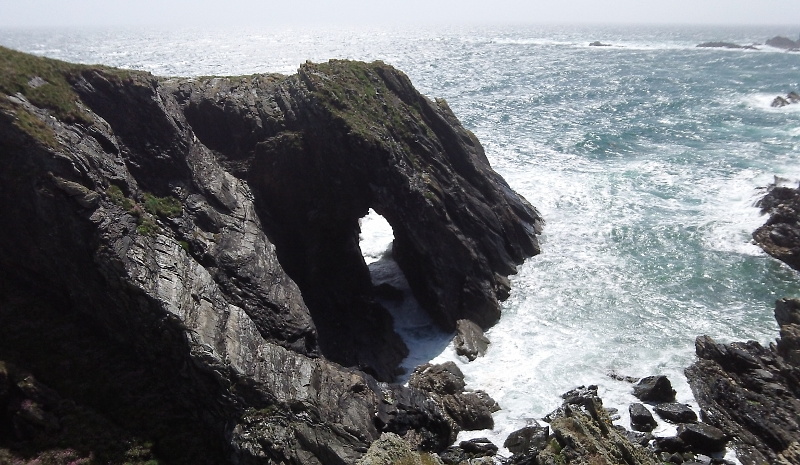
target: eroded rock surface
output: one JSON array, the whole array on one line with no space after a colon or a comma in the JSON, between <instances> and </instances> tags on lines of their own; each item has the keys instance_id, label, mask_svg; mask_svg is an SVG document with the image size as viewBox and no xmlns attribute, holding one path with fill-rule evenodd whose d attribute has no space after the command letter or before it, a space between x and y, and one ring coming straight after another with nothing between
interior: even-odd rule
<instances>
[{"instance_id":1,"label":"eroded rock surface","mask_svg":"<svg viewBox=\"0 0 800 465\"><path fill-rule=\"evenodd\" d=\"M758 206L762 209L762 213L769 214L769 218L764 225L757 229L753 234L754 240L764 251L795 269L800 271L800 221L800 189L779 185L777 183L769 186L766 195L759 201Z\"/></svg>"},{"instance_id":2,"label":"eroded rock surface","mask_svg":"<svg viewBox=\"0 0 800 465\"><path fill-rule=\"evenodd\" d=\"M740 461L745 464L776 463L797 463L785 458L795 456L800 431L800 360L798 356L800 344L800 300L784 299L777 302L775 314L781 329L779 341L765 348L755 341L720 344L707 336L699 337L696 342L698 361L685 371L696 399L700 405L705 422L714 426L730 437Z\"/></svg>"},{"instance_id":3,"label":"eroded rock surface","mask_svg":"<svg viewBox=\"0 0 800 465\"><path fill-rule=\"evenodd\" d=\"M468 318L485 327L499 318L499 300L508 296L508 276L524 258L538 253L539 214L492 170L476 137L462 127L444 101L432 101L417 93L406 76L383 63L334 62L303 65L294 76L262 75L234 78L162 79L143 73L63 63L0 49L0 213L8 220L0 230L0 355L33 371L62 394L102 411L143 438L156 440L156 455L177 463L354 463L383 432L395 432L414 447L442 451L453 437L450 418L422 391L377 382L391 380L406 351L387 312L377 303L358 244L358 219L374 207L394 228L394 254L419 301L444 328L452 329L459 318Z\"/></svg>"}]
</instances>

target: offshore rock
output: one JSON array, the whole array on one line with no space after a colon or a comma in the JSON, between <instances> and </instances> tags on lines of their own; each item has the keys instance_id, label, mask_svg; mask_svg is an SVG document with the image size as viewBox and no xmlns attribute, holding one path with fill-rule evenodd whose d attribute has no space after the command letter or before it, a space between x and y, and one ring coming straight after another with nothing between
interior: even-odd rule
<instances>
[{"instance_id":1,"label":"offshore rock","mask_svg":"<svg viewBox=\"0 0 800 465\"><path fill-rule=\"evenodd\" d=\"M776 179L776 183L769 186L765 195L757 205L761 208L762 214L770 214L767 222L753 233L753 239L766 253L782 261L796 270L800 270L800 217L800 189L778 185Z\"/></svg>"},{"instance_id":2,"label":"offshore rock","mask_svg":"<svg viewBox=\"0 0 800 465\"><path fill-rule=\"evenodd\" d=\"M766 41L766 45L786 50L795 50L800 48L800 42L792 40L788 38L780 36L776 36Z\"/></svg>"},{"instance_id":3,"label":"offshore rock","mask_svg":"<svg viewBox=\"0 0 800 465\"><path fill-rule=\"evenodd\" d=\"M696 47L701 48L716 48L737 49L758 50L758 48L753 45L741 45L729 42L714 41L710 42L705 42L697 45Z\"/></svg>"},{"instance_id":4,"label":"offshore rock","mask_svg":"<svg viewBox=\"0 0 800 465\"><path fill-rule=\"evenodd\" d=\"M784 299L777 302L775 314L780 326L780 340L766 348L753 341L742 343L718 344L706 335L696 339L696 350L699 360L686 370L687 379L700 406L705 422L719 429L729 437L740 461L745 464L770 463L797 463L785 458L795 455L800 431L800 366L797 349L800 345L800 300Z\"/></svg>"},{"instance_id":5,"label":"offshore rock","mask_svg":"<svg viewBox=\"0 0 800 465\"><path fill-rule=\"evenodd\" d=\"M79 65L25 55L0 47L0 214L7 219L0 236L0 357L24 366L62 395L102 413L140 438L154 441L157 457L172 463L354 463L383 432L395 432L415 447L442 451L452 440L451 418L422 391L376 382L392 380L407 349L392 328L391 317L377 302L358 243L358 221L372 206L395 230L394 254L418 299L440 325L452 329L459 318L468 318L485 328L499 318L499 299L509 296L507 277L524 258L538 253L539 214L491 169L478 140L461 125L445 103L420 96L405 75L382 63L333 62L303 65L295 76L261 75L233 78L161 79L145 73Z\"/></svg>"}]
</instances>

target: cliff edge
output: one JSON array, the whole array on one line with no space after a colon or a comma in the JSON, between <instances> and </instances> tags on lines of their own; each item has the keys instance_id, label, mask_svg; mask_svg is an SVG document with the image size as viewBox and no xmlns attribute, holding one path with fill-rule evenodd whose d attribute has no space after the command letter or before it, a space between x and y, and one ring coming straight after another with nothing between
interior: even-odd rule
<instances>
[{"instance_id":1,"label":"cliff edge","mask_svg":"<svg viewBox=\"0 0 800 465\"><path fill-rule=\"evenodd\" d=\"M420 96L406 76L386 64L343 61L302 65L295 76L259 75L226 78L166 79L145 73L64 63L0 48L0 213L5 219L0 238L0 358L24 367L62 396L101 413L136 436L155 441L155 454L171 463L353 463L382 432L394 432L420 448L440 451L454 439L453 422L424 392L389 384L408 350L393 329L391 315L377 303L358 242L359 220L371 208L386 218L394 230L394 256L419 301L441 327L451 330L458 319L468 319L485 328L497 321L515 266L539 251L537 238L542 222L537 212L492 170L476 137L462 127L445 102ZM0 393L0 401L12 402L9 392L21 392L18 383ZM0 430L25 435L10 419Z\"/></svg>"}]
</instances>

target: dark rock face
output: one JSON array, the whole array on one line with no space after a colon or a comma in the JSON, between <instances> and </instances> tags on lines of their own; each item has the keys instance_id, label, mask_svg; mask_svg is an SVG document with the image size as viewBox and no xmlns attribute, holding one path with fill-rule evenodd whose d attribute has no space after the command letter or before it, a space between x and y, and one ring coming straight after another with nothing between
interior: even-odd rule
<instances>
[{"instance_id":1,"label":"dark rock face","mask_svg":"<svg viewBox=\"0 0 800 465\"><path fill-rule=\"evenodd\" d=\"M666 376L661 375L657 376L652 376L641 379L638 384L633 387L633 395L643 401L650 402L671 402L675 400L676 391L672 388L671 383Z\"/></svg>"},{"instance_id":2,"label":"dark rock face","mask_svg":"<svg viewBox=\"0 0 800 465\"><path fill-rule=\"evenodd\" d=\"M719 344L705 335L696 340L696 349L699 360L686 370L687 379L700 406L706 423L720 429L731 441L742 463L796 463L789 459L797 451L800 434L800 367L797 356L800 337L800 301L785 299L776 303L776 316L781 328L781 339L767 349L755 342Z\"/></svg>"},{"instance_id":3,"label":"dark rock face","mask_svg":"<svg viewBox=\"0 0 800 465\"><path fill-rule=\"evenodd\" d=\"M456 335L453 342L457 354L466 356L471 361L485 354L490 343L489 339L485 337L481 328L470 320L461 319L457 321L456 328Z\"/></svg>"},{"instance_id":4,"label":"dark rock face","mask_svg":"<svg viewBox=\"0 0 800 465\"><path fill-rule=\"evenodd\" d=\"M643 405L638 403L630 404L629 411L631 422L631 428L636 431L645 432L651 432L657 425L657 423L648 409Z\"/></svg>"},{"instance_id":5,"label":"dark rock face","mask_svg":"<svg viewBox=\"0 0 800 465\"><path fill-rule=\"evenodd\" d=\"M800 270L800 227L798 221L800 217L800 191L796 188L790 188L773 184L768 189L767 193L760 201L758 205L763 213L770 214L767 222L753 233L754 240L764 251L795 269Z\"/></svg>"},{"instance_id":6,"label":"dark rock face","mask_svg":"<svg viewBox=\"0 0 800 465\"><path fill-rule=\"evenodd\" d=\"M536 211L491 170L478 140L461 126L444 101L430 101L415 91L405 75L381 63L335 62L303 65L297 75L199 79L161 79L142 73L66 64L0 49L3 70L22 75L0 78L0 214L9 219L0 234L0 356L30 369L61 394L102 411L143 438L159 438L159 454L177 463L353 463L382 432L394 432L415 446L441 451L452 440L451 419L422 391L379 383L374 379L391 380L406 351L387 312L377 303L358 244L358 220L371 206L391 223L395 232L394 254L419 300L443 327L452 329L459 318L468 318L485 327L499 318L499 298L508 297L508 276L525 257L538 253L537 234L542 223ZM46 88L63 93L64 99L51 101L33 90Z\"/></svg>"}]
</instances>

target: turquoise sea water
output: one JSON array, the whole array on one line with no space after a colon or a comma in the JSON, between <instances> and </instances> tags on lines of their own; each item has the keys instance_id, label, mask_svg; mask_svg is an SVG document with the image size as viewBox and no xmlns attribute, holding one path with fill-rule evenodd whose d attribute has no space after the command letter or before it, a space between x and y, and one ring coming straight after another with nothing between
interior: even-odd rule
<instances>
[{"instance_id":1,"label":"turquoise sea water","mask_svg":"<svg viewBox=\"0 0 800 465\"><path fill-rule=\"evenodd\" d=\"M800 106L770 109L771 99L800 88L800 55L763 47L757 51L695 48L696 44L716 39L750 45L782 33L795 39L800 28L510 26L506 27L291 30L42 30L36 31L0 30L0 44L54 58L147 70L159 75L229 75L271 72L292 73L304 60L321 61L331 58L381 59L405 71L424 95L446 98L463 123L480 138L496 171L540 210L546 220L542 254L521 265L500 323L487 332L492 342L488 355L467 365L445 344L449 336L434 332L417 316L399 320L413 353L409 366L428 359L458 361L472 387L487 390L502 406L495 431L478 433L496 440L557 407L559 394L579 384L599 384L607 406L620 408L625 426L630 385L607 377L609 373L638 377L661 373L671 376L681 402L693 402L681 371L694 360L694 337L705 333L721 341L753 339L767 344L778 335L771 309L777 298L800 295L798 274L762 253L750 240L750 233L764 221L754 204L765 186L778 176L795 185L800 178ZM392 237L375 219L367 219L362 245L367 256L380 254ZM588 47L596 39L612 47Z\"/></svg>"}]
</instances>

